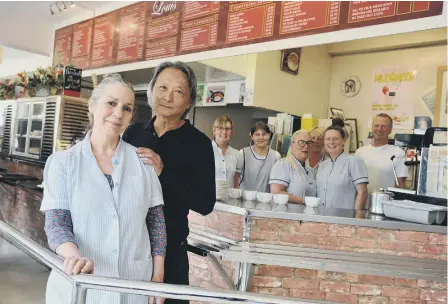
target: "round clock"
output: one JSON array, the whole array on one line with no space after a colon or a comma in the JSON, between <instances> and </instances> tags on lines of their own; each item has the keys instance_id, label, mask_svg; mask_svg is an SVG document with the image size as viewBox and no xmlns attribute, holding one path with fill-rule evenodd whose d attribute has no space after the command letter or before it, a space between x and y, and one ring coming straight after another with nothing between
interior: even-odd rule
<instances>
[{"instance_id":1,"label":"round clock","mask_svg":"<svg viewBox=\"0 0 448 304\"><path fill-rule=\"evenodd\" d=\"M361 88L361 84L360 79L356 76L350 76L342 81L341 86L341 94L346 97L350 98L356 96L359 92Z\"/></svg>"}]
</instances>

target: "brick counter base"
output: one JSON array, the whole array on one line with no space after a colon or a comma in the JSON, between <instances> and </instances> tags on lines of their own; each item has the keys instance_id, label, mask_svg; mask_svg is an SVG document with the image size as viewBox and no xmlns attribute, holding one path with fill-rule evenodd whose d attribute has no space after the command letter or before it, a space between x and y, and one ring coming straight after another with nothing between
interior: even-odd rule
<instances>
[{"instance_id":1,"label":"brick counter base","mask_svg":"<svg viewBox=\"0 0 448 304\"><path fill-rule=\"evenodd\" d=\"M287 296L307 299L324 300L341 303L362 304L424 304L447 303L447 283L441 282L365 275L294 268L275 266L260 265L255 267L255 271L251 291L255 292L281 296Z\"/></svg>"},{"instance_id":2,"label":"brick counter base","mask_svg":"<svg viewBox=\"0 0 448 304\"><path fill-rule=\"evenodd\" d=\"M447 260L447 236L443 234L408 231L391 230L387 229L334 224L272 219L258 218L252 220L252 225L250 237L250 242L297 246L300 247L358 252L373 253L428 259Z\"/></svg>"}]
</instances>

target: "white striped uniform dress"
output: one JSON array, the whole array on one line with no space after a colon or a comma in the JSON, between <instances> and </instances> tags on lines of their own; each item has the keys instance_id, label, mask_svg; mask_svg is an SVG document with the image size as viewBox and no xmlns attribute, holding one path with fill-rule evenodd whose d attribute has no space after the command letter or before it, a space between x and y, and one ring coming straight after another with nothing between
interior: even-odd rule
<instances>
[{"instance_id":1,"label":"white striped uniform dress","mask_svg":"<svg viewBox=\"0 0 448 304\"><path fill-rule=\"evenodd\" d=\"M149 236L145 220L149 208L163 204L162 190L156 173L152 167L144 164L136 154L136 148L120 140L112 160L113 168L112 176L114 187L112 191L107 179L99 167L91 149L89 132L84 140L68 150L54 153L47 161L44 172L44 195L40 211L55 209L69 209L72 217L74 236L82 256L94 259L94 275L145 281L151 281L153 264ZM149 297L103 291L87 290L87 304L146 304ZM72 287L69 281L52 271L47 284L46 304L61 304L70 303Z\"/></svg>"}]
</instances>

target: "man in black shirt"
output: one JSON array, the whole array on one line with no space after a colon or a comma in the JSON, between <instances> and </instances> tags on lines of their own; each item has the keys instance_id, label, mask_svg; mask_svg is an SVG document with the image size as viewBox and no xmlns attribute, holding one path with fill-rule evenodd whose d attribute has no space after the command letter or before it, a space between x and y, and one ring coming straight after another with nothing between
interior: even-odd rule
<instances>
[{"instance_id":1,"label":"man in black shirt","mask_svg":"<svg viewBox=\"0 0 448 304\"><path fill-rule=\"evenodd\" d=\"M148 122L131 125L123 136L124 140L138 148L137 153L143 158L145 163L153 165L159 175L165 202L164 211L168 240L164 279L165 283L189 285L188 273L189 270L186 239L189 233L187 217L190 209L204 215L212 213L216 198L215 174L213 149L209 138L191 125L189 121L184 118L196 100L196 79L191 68L181 62L164 62L156 68L148 89L148 100L156 116ZM167 299L164 303L187 303L188 301L171 300Z\"/></svg>"}]
</instances>

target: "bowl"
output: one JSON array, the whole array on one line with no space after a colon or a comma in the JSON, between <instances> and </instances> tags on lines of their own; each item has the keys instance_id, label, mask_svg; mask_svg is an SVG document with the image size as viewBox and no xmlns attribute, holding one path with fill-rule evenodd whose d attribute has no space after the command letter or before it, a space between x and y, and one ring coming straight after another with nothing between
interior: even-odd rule
<instances>
[{"instance_id":1,"label":"bowl","mask_svg":"<svg viewBox=\"0 0 448 304\"><path fill-rule=\"evenodd\" d=\"M289 197L288 195L284 194L274 194L273 196L273 200L276 204L281 205L286 205L288 203Z\"/></svg>"},{"instance_id":2,"label":"bowl","mask_svg":"<svg viewBox=\"0 0 448 304\"><path fill-rule=\"evenodd\" d=\"M242 194L242 190L240 189L230 188L232 189L228 189L228 197L233 199L237 199L241 198Z\"/></svg>"},{"instance_id":3,"label":"bowl","mask_svg":"<svg viewBox=\"0 0 448 304\"><path fill-rule=\"evenodd\" d=\"M243 190L243 191L242 195L244 200L248 201L252 201L256 199L257 195L257 193L258 192L254 191Z\"/></svg>"},{"instance_id":4,"label":"bowl","mask_svg":"<svg viewBox=\"0 0 448 304\"><path fill-rule=\"evenodd\" d=\"M273 195L270 193L265 193L259 192L261 193L258 193L256 197L259 202L262 203L270 203L272 199Z\"/></svg>"},{"instance_id":5,"label":"bowl","mask_svg":"<svg viewBox=\"0 0 448 304\"><path fill-rule=\"evenodd\" d=\"M256 205L256 209L259 210L270 211L272 210L272 206L268 203L259 203Z\"/></svg>"},{"instance_id":6,"label":"bowl","mask_svg":"<svg viewBox=\"0 0 448 304\"><path fill-rule=\"evenodd\" d=\"M305 203L307 207L311 207L314 208L319 206L320 204L320 198L316 197L305 197Z\"/></svg>"}]
</instances>

